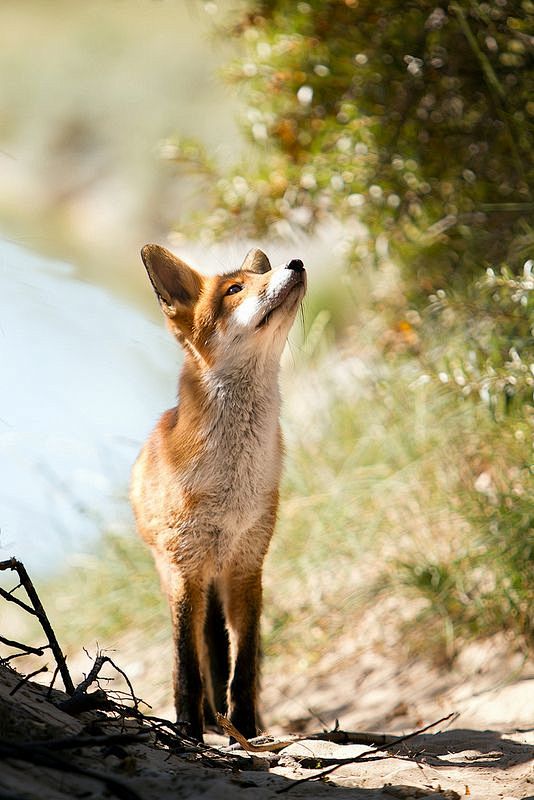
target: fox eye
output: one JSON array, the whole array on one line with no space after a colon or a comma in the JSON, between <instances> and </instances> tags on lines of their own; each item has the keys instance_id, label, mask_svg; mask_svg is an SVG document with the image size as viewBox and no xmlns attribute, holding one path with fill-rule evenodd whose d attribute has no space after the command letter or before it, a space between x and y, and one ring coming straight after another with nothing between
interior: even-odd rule
<instances>
[{"instance_id":1,"label":"fox eye","mask_svg":"<svg viewBox=\"0 0 534 800\"><path fill-rule=\"evenodd\" d=\"M244 287L238 284L232 284L228 289L225 294L227 295L231 295L241 291Z\"/></svg>"}]
</instances>

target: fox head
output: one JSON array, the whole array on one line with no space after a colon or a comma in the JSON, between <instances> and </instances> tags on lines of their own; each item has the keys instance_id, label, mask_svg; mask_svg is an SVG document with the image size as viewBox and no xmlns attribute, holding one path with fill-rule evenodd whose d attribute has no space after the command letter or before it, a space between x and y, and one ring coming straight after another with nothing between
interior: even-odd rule
<instances>
[{"instance_id":1,"label":"fox head","mask_svg":"<svg viewBox=\"0 0 534 800\"><path fill-rule=\"evenodd\" d=\"M209 366L220 364L236 364L254 357L280 357L289 331L306 290L306 273L302 261L295 259L273 270L267 257L260 249L254 249L249 252L240 268L234 271L213 276L202 275L166 249L158 245L148 244L141 250L141 256L170 330L184 347L197 359Z\"/></svg>"}]
</instances>

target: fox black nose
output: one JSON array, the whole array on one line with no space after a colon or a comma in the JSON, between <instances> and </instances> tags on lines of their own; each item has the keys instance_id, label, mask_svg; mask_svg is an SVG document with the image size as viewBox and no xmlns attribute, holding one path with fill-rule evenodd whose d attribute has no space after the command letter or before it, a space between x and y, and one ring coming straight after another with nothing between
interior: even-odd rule
<instances>
[{"instance_id":1,"label":"fox black nose","mask_svg":"<svg viewBox=\"0 0 534 800\"><path fill-rule=\"evenodd\" d=\"M286 264L286 268L292 270L296 272L300 272L304 270L304 266L302 261L299 259L293 259Z\"/></svg>"}]
</instances>

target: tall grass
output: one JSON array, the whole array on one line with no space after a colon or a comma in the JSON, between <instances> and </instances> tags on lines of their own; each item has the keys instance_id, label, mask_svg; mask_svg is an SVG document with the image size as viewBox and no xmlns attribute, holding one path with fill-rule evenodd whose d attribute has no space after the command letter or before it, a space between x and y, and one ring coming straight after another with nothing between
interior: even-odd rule
<instances>
[{"instance_id":1,"label":"tall grass","mask_svg":"<svg viewBox=\"0 0 534 800\"><path fill-rule=\"evenodd\" d=\"M532 637L534 569L532 474L529 464L531 423L527 397L512 410L497 412L480 388L467 392L468 378L444 379L445 361L453 371L473 359L476 336L467 341L457 334L465 322L457 310L454 325L447 311L447 337L432 305L427 319L411 314L411 322L391 327L384 314L371 314L367 298L354 307L359 321L341 343L322 346L326 339L319 313L311 322L309 341L292 352L291 369L284 372L286 462L279 521L265 569L265 646L271 658L299 654L299 663L315 661L337 635L357 624L362 608L394 594L400 607L412 603L411 623L403 638L410 649L449 661L465 639L509 630L520 643ZM136 539L104 534L99 552L71 572L63 586L65 609L84 597L83 608L77 605L77 635L110 642L129 629L150 630L156 638L168 636L167 616L149 555ZM472 380L480 381L484 367L481 359Z\"/></svg>"}]
</instances>

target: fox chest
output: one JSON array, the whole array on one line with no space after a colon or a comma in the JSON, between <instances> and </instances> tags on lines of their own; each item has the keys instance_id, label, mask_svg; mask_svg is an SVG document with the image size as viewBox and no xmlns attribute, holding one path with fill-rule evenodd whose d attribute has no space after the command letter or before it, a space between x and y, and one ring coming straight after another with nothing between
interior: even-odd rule
<instances>
[{"instance_id":1,"label":"fox chest","mask_svg":"<svg viewBox=\"0 0 534 800\"><path fill-rule=\"evenodd\" d=\"M235 565L261 563L272 533L281 467L281 440L277 390L273 389L262 396L250 395L243 391L223 395L223 402L217 404L196 429L193 447L188 448L187 457L168 459L156 443L154 452L157 468L147 471L148 456L142 457L135 471L134 487L140 487L137 500L135 490L132 497L140 529L147 542L189 571L216 574ZM183 427L184 433L175 429L176 448L185 440L187 428Z\"/></svg>"},{"instance_id":2,"label":"fox chest","mask_svg":"<svg viewBox=\"0 0 534 800\"><path fill-rule=\"evenodd\" d=\"M281 465L280 433L277 418L263 427L245 431L239 426L224 426L211 432L204 449L180 475L180 484L199 498L195 514L205 519L217 520L217 526L221 531L235 535L238 531L250 528L265 512L273 491L278 487Z\"/></svg>"},{"instance_id":3,"label":"fox chest","mask_svg":"<svg viewBox=\"0 0 534 800\"><path fill-rule=\"evenodd\" d=\"M174 508L156 537L173 560L189 571L214 575L230 568L261 563L271 537L274 522L273 495L278 486L281 464L280 440L277 423L270 436L257 434L252 440L236 442L234 438L212 436L208 447L176 475L172 489L172 498L168 496L167 509Z\"/></svg>"}]
</instances>

